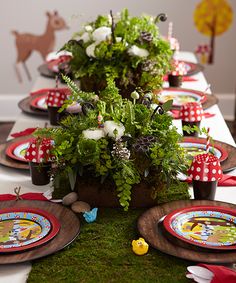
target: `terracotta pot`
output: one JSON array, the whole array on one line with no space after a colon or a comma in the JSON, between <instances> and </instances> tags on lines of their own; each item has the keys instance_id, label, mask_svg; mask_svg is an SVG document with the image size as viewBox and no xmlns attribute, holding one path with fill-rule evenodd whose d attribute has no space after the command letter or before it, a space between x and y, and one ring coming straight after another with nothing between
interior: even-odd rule
<instances>
[{"instance_id":1,"label":"terracotta pot","mask_svg":"<svg viewBox=\"0 0 236 283\"><path fill-rule=\"evenodd\" d=\"M182 76L178 75L173 75L169 74L168 77L169 86L172 87L180 87L182 84Z\"/></svg>"},{"instance_id":2,"label":"terracotta pot","mask_svg":"<svg viewBox=\"0 0 236 283\"><path fill-rule=\"evenodd\" d=\"M35 185L47 185L50 181L50 177L51 163L40 164L32 162L29 162L31 179L32 179L32 183Z\"/></svg>"},{"instance_id":3,"label":"terracotta pot","mask_svg":"<svg viewBox=\"0 0 236 283\"><path fill-rule=\"evenodd\" d=\"M200 128L200 125L201 121L194 122L184 121L182 119L182 126L189 126L191 127L196 126ZM198 132L194 131L196 132L191 132L189 133L183 130L183 135L186 136L191 136L198 137Z\"/></svg>"},{"instance_id":4,"label":"terracotta pot","mask_svg":"<svg viewBox=\"0 0 236 283\"><path fill-rule=\"evenodd\" d=\"M61 108L59 107L54 107L48 106L48 110L49 120L51 125L59 125L60 120L65 116L64 110L63 112L59 112L57 111Z\"/></svg>"}]
</instances>

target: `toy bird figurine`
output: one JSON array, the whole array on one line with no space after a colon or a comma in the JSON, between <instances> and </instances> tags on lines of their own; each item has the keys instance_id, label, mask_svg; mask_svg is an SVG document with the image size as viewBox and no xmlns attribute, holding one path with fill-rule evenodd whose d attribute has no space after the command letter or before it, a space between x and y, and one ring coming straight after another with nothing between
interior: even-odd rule
<instances>
[{"instance_id":1,"label":"toy bird figurine","mask_svg":"<svg viewBox=\"0 0 236 283\"><path fill-rule=\"evenodd\" d=\"M83 213L83 217L85 218L86 222L91 223L95 221L97 217L97 214L98 208L94 208L90 211L86 212Z\"/></svg>"},{"instance_id":2,"label":"toy bird figurine","mask_svg":"<svg viewBox=\"0 0 236 283\"><path fill-rule=\"evenodd\" d=\"M145 241L143 238L139 238L138 240L133 240L132 243L132 249L135 254L139 255L143 255L147 253L149 248L149 246Z\"/></svg>"}]
</instances>

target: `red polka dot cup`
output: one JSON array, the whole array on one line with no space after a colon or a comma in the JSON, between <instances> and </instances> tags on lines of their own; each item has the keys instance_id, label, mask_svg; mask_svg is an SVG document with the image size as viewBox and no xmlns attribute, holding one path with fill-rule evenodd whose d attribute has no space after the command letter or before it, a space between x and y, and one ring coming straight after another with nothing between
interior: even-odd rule
<instances>
[{"instance_id":1,"label":"red polka dot cup","mask_svg":"<svg viewBox=\"0 0 236 283\"><path fill-rule=\"evenodd\" d=\"M188 172L189 175L192 180L194 194L194 198L200 200L204 199L205 200L214 200L217 184L219 179L221 179L223 175L219 160L216 156L206 153L208 154L202 154L195 156Z\"/></svg>"},{"instance_id":2,"label":"red polka dot cup","mask_svg":"<svg viewBox=\"0 0 236 283\"><path fill-rule=\"evenodd\" d=\"M46 102L48 109L49 118L51 125L58 125L61 119L64 115L64 113L62 112L58 112L58 111L62 106L70 94L70 93L69 89L65 88L57 88L53 89L49 89L48 92L46 100Z\"/></svg>"},{"instance_id":3,"label":"red polka dot cup","mask_svg":"<svg viewBox=\"0 0 236 283\"><path fill-rule=\"evenodd\" d=\"M52 140L47 138L42 138L44 139L33 139L30 143L29 147L26 151L25 158L29 161L30 171L32 182L35 185L45 185L49 183L50 181L50 175L52 156L51 152L52 146Z\"/></svg>"},{"instance_id":4,"label":"red polka dot cup","mask_svg":"<svg viewBox=\"0 0 236 283\"><path fill-rule=\"evenodd\" d=\"M180 118L182 121L182 126L186 126L184 125L191 127L196 126L200 127L200 124L202 119L204 115L203 109L201 104L197 102L190 102L181 106L180 113ZM198 132L192 132L188 133L187 131L183 130L183 135L186 136L198 136Z\"/></svg>"}]
</instances>

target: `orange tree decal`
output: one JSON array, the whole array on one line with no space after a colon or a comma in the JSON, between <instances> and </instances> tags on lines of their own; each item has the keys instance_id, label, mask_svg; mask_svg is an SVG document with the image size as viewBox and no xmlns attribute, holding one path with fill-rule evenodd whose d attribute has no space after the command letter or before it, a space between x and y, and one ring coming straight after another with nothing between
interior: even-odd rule
<instances>
[{"instance_id":1,"label":"orange tree decal","mask_svg":"<svg viewBox=\"0 0 236 283\"><path fill-rule=\"evenodd\" d=\"M215 37L222 34L229 29L233 19L233 13L232 9L227 0L202 0L197 6L194 13L194 21L195 25L199 32L205 35L210 37L208 64L212 64L214 60Z\"/></svg>"}]
</instances>

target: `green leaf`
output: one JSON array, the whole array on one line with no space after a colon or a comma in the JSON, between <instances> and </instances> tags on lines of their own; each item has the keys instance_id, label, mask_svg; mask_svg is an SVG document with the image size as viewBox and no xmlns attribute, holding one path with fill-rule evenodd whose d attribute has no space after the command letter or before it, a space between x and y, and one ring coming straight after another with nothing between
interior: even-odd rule
<instances>
[{"instance_id":1,"label":"green leaf","mask_svg":"<svg viewBox=\"0 0 236 283\"><path fill-rule=\"evenodd\" d=\"M172 107L173 103L173 99L169 100L167 100L162 106L162 107L165 112L169 111Z\"/></svg>"}]
</instances>

